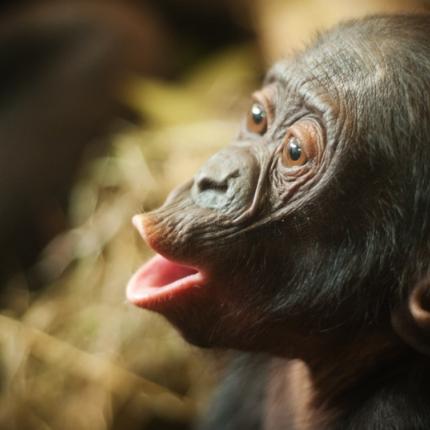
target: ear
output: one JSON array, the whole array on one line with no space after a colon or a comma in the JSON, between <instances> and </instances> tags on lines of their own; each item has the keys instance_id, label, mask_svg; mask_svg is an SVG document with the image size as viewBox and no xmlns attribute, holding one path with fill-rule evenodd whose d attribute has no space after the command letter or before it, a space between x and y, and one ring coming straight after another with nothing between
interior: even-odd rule
<instances>
[{"instance_id":1,"label":"ear","mask_svg":"<svg viewBox=\"0 0 430 430\"><path fill-rule=\"evenodd\" d=\"M406 303L402 305L393 312L391 318L393 327L397 334L409 345L418 351L422 353L430 356L430 276L417 285L411 292Z\"/></svg>"}]
</instances>

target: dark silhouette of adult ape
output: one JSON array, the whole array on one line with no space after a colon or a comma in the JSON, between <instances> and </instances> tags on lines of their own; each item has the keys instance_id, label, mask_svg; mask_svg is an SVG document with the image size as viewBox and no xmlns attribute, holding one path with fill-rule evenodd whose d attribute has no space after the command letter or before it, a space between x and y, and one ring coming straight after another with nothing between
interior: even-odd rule
<instances>
[{"instance_id":1,"label":"dark silhouette of adult ape","mask_svg":"<svg viewBox=\"0 0 430 430\"><path fill-rule=\"evenodd\" d=\"M290 60L278 63L267 75L262 90L258 91L236 141L209 159L191 181L174 191L160 209L134 218L135 225L157 255L135 273L128 286L128 299L138 306L161 313L178 328L189 342L206 347L228 348L245 351L232 366L201 429L316 429L320 430L393 429L430 429L430 15L423 15L376 16L348 22L321 36L309 49Z\"/></svg>"}]
</instances>

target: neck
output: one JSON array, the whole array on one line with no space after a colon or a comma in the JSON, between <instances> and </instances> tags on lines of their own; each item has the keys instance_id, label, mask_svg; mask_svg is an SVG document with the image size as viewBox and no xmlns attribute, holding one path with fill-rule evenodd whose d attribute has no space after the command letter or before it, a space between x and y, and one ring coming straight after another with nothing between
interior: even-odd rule
<instances>
[{"instance_id":1,"label":"neck","mask_svg":"<svg viewBox=\"0 0 430 430\"><path fill-rule=\"evenodd\" d=\"M304 358L303 360L309 370L309 375L314 391L313 405L318 406L343 403L346 394L360 388L362 382L375 372L385 368L388 363L392 364L405 356L407 349L394 334L380 333L373 333L364 338L353 339L341 345L337 342L337 346L328 344L323 351Z\"/></svg>"},{"instance_id":2,"label":"neck","mask_svg":"<svg viewBox=\"0 0 430 430\"><path fill-rule=\"evenodd\" d=\"M321 339L314 342L310 339L306 340L307 345L313 345L313 350L304 352L299 360L287 361L280 359L274 363L268 394L268 403L271 409L267 412L268 419L267 428L271 430L277 428L276 422L287 422L293 430L332 429L336 420L358 405L377 389L377 378L371 375L379 375L386 369L391 369L393 364L407 354L407 349L403 347L396 336L379 333L375 333L359 339L342 342L337 338L322 344Z\"/></svg>"}]
</instances>

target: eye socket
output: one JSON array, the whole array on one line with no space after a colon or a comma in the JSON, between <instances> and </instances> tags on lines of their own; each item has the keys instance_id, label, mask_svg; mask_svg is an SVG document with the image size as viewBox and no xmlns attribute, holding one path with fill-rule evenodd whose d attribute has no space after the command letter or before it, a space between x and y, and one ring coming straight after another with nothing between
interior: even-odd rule
<instances>
[{"instance_id":1,"label":"eye socket","mask_svg":"<svg viewBox=\"0 0 430 430\"><path fill-rule=\"evenodd\" d=\"M322 140L320 127L316 121L311 119L303 119L291 126L288 130L285 138L285 142L282 148L282 162L287 167L303 166L310 160L316 157L322 148Z\"/></svg>"},{"instance_id":2,"label":"eye socket","mask_svg":"<svg viewBox=\"0 0 430 430\"><path fill-rule=\"evenodd\" d=\"M267 131L268 123L267 113L265 108L262 104L258 102L254 102L251 107L248 113L247 120L247 129L253 133L263 135Z\"/></svg>"}]
</instances>

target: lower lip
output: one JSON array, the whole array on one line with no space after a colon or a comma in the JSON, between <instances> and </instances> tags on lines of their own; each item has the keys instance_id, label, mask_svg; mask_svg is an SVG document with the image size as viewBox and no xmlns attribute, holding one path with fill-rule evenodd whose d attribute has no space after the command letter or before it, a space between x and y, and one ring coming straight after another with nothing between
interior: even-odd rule
<instances>
[{"instance_id":1,"label":"lower lip","mask_svg":"<svg viewBox=\"0 0 430 430\"><path fill-rule=\"evenodd\" d=\"M127 288L127 298L129 302L139 307L147 309L152 309L163 303L173 301L190 291L203 286L205 282L203 274L195 269L177 264L166 259L160 255L156 255L139 269L137 270L128 283Z\"/></svg>"}]
</instances>

